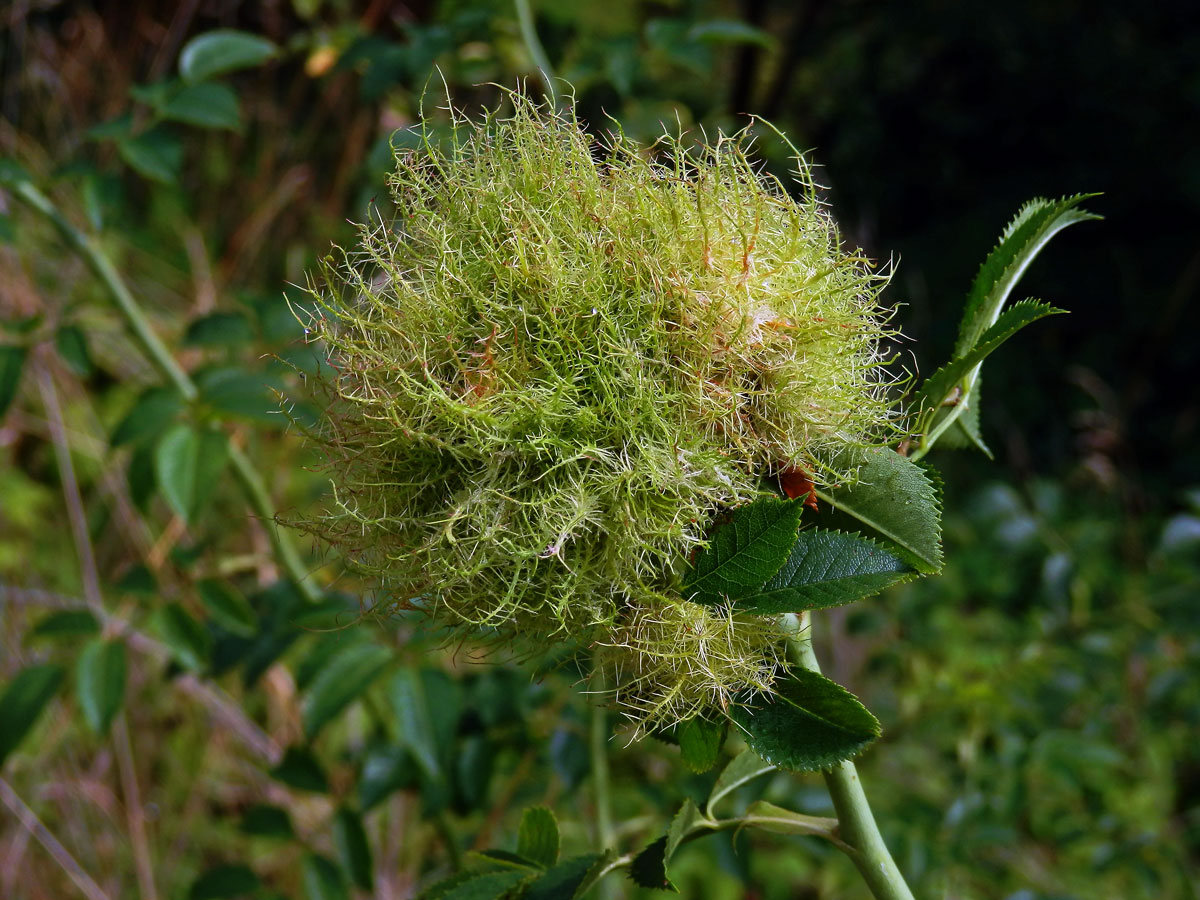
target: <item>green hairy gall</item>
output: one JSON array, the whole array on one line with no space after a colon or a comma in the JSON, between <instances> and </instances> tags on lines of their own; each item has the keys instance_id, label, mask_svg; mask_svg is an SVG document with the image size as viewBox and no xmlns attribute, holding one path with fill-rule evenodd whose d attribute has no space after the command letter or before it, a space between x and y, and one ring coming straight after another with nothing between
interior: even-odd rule
<instances>
[{"instance_id":1,"label":"green hairy gall","mask_svg":"<svg viewBox=\"0 0 1200 900\"><path fill-rule=\"evenodd\" d=\"M475 124L455 115L451 135L438 143L422 125L418 150L400 150L389 182L397 218L361 226L357 246L328 258L310 328L331 359L328 412L318 434L334 488L326 514L307 524L381 584L394 605L419 609L473 639L584 640L605 659L618 702L644 725L661 725L726 706L745 691L769 691L778 666L780 634L773 621L688 602L680 586L689 561L720 513L770 492L768 477L798 466L820 487L854 476L836 466L847 447L879 446L896 432L883 344L891 333L877 296L887 280L867 259L845 250L802 162L791 193L750 162L747 133L700 145L669 136L645 148L614 132L591 138L571 110L555 113L514 93L509 114L492 113Z\"/></svg>"}]
</instances>

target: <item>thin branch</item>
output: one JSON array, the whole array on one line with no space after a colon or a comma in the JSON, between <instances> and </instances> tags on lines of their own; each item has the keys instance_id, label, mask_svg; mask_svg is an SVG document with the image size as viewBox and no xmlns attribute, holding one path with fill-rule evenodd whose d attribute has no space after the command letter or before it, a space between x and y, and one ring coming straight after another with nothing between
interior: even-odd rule
<instances>
[{"instance_id":1,"label":"thin branch","mask_svg":"<svg viewBox=\"0 0 1200 900\"><path fill-rule=\"evenodd\" d=\"M192 402L200 396L198 388L154 331L150 323L112 263L97 241L74 226L48 197L26 180L11 185L12 194L51 222L68 245L81 256L106 289L140 346L163 376L187 402ZM274 550L289 578L305 598L311 601L320 600L321 592L314 583L289 535L275 520L275 512L261 476L241 447L230 444L230 458L235 476L243 488L252 510L266 528Z\"/></svg>"},{"instance_id":2,"label":"thin branch","mask_svg":"<svg viewBox=\"0 0 1200 900\"><path fill-rule=\"evenodd\" d=\"M81 570L84 593L87 603L99 617L107 618L94 550L90 537L83 500L71 457L64 417L52 376L44 361L37 368L37 379L49 426L70 526ZM121 784L139 888L143 900L157 900L154 871L127 721L122 712L113 724L113 742Z\"/></svg>"},{"instance_id":3,"label":"thin branch","mask_svg":"<svg viewBox=\"0 0 1200 900\"><path fill-rule=\"evenodd\" d=\"M89 900L110 900L109 896L87 873L67 850L46 827L31 808L27 805L4 779L0 777L0 799L27 830L55 860L72 881Z\"/></svg>"},{"instance_id":4,"label":"thin branch","mask_svg":"<svg viewBox=\"0 0 1200 900\"><path fill-rule=\"evenodd\" d=\"M254 754L271 766L277 765L282 758L283 750L276 741L245 715L226 693L219 688L189 673L175 678L170 684L206 708L216 721L224 725ZM108 632L122 635L130 649L163 661L170 659L170 650L162 643L133 627L127 620L115 615L101 613L102 627ZM81 602L75 598L36 589L20 588L0 583L0 595L6 602L23 603L52 608L74 608Z\"/></svg>"}]
</instances>

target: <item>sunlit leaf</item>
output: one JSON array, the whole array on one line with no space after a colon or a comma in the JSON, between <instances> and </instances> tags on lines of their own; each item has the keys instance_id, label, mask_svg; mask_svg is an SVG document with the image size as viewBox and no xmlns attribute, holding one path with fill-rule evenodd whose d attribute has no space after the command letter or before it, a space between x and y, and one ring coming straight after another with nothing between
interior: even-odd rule
<instances>
[{"instance_id":1,"label":"sunlit leaf","mask_svg":"<svg viewBox=\"0 0 1200 900\"><path fill-rule=\"evenodd\" d=\"M1009 295L1033 260L1056 234L1073 224L1102 217L1077 208L1080 203L1098 195L1094 194L1078 194L1055 201L1037 198L1026 203L1003 233L999 242L983 263L969 293L954 353L955 358L964 357L978 342L981 336L996 322Z\"/></svg>"},{"instance_id":2,"label":"sunlit leaf","mask_svg":"<svg viewBox=\"0 0 1200 900\"><path fill-rule=\"evenodd\" d=\"M179 55L179 71L186 82L195 83L232 71L258 66L275 56L278 50L274 43L255 34L231 29L220 29L201 34L186 43Z\"/></svg>"}]
</instances>

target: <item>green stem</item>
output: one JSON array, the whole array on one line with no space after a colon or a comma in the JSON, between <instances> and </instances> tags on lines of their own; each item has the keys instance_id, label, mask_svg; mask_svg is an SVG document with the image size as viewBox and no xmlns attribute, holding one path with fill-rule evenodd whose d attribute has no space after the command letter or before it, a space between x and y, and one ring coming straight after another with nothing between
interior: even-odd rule
<instances>
[{"instance_id":1,"label":"green stem","mask_svg":"<svg viewBox=\"0 0 1200 900\"><path fill-rule=\"evenodd\" d=\"M76 228L47 197L27 180L10 185L13 195L45 217L53 224L67 244L81 256L109 293L138 343L165 379L189 402L196 401L200 391L159 337L108 257L95 239ZM253 511L266 529L277 558L292 582L305 598L312 602L320 599L321 592L313 582L291 538L276 522L274 510L262 478L244 452L239 447L231 447L230 456L234 472Z\"/></svg>"},{"instance_id":2,"label":"green stem","mask_svg":"<svg viewBox=\"0 0 1200 900\"><path fill-rule=\"evenodd\" d=\"M616 847L611 804L610 774L608 752L609 735L608 712L603 703L594 703L591 708L590 727L590 763L595 803L597 837L602 850ZM602 674L597 666L592 676L596 692L603 692Z\"/></svg>"},{"instance_id":3,"label":"green stem","mask_svg":"<svg viewBox=\"0 0 1200 900\"><path fill-rule=\"evenodd\" d=\"M845 761L823 773L837 814L839 836L848 848L847 853L863 877L876 900L913 900L913 896L884 842L874 818L853 762ZM800 627L789 639L789 648L795 663L819 674L820 668L812 646L809 616L805 612L800 621Z\"/></svg>"},{"instance_id":4,"label":"green stem","mask_svg":"<svg viewBox=\"0 0 1200 900\"><path fill-rule=\"evenodd\" d=\"M554 82L555 78L553 70L536 31L533 14L528 0L513 0L522 37L531 58L538 70L552 103L558 108L558 100Z\"/></svg>"}]
</instances>

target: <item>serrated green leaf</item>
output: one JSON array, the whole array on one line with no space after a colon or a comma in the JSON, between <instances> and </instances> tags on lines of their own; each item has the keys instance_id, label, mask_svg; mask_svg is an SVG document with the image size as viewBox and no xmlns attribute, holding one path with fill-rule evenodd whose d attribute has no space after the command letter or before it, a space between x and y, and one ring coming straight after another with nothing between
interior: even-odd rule
<instances>
[{"instance_id":1,"label":"serrated green leaf","mask_svg":"<svg viewBox=\"0 0 1200 900\"><path fill-rule=\"evenodd\" d=\"M310 853L305 856L302 866L302 880L307 900L349 900L350 894L340 871L332 861L318 854Z\"/></svg>"},{"instance_id":2,"label":"serrated green leaf","mask_svg":"<svg viewBox=\"0 0 1200 900\"><path fill-rule=\"evenodd\" d=\"M248 808L243 814L239 827L243 833L258 837L268 837L289 840L295 837L289 814L283 809L277 806L262 804L257 804Z\"/></svg>"},{"instance_id":3,"label":"serrated green leaf","mask_svg":"<svg viewBox=\"0 0 1200 900\"><path fill-rule=\"evenodd\" d=\"M200 600L214 622L232 634L243 637L252 637L257 631L257 616L245 597L230 585L216 579L203 579L197 585Z\"/></svg>"},{"instance_id":4,"label":"serrated green leaf","mask_svg":"<svg viewBox=\"0 0 1200 900\"><path fill-rule=\"evenodd\" d=\"M858 601L916 573L912 568L873 540L845 532L812 529L801 531L788 560L777 574L757 593L735 601L734 610L761 615L771 615L832 607Z\"/></svg>"},{"instance_id":5,"label":"serrated green leaf","mask_svg":"<svg viewBox=\"0 0 1200 900\"><path fill-rule=\"evenodd\" d=\"M120 711L124 701L127 671L127 658L125 644L118 640L108 640L98 637L86 644L78 658L76 665L76 695L85 721L92 731L102 736L107 734L113 720Z\"/></svg>"},{"instance_id":6,"label":"serrated green leaf","mask_svg":"<svg viewBox=\"0 0 1200 900\"><path fill-rule=\"evenodd\" d=\"M361 816L353 810L342 806L335 815L333 825L333 840L343 867L349 873L352 883L364 891L373 891L373 863L371 851Z\"/></svg>"},{"instance_id":7,"label":"serrated green leaf","mask_svg":"<svg viewBox=\"0 0 1200 900\"><path fill-rule=\"evenodd\" d=\"M0 697L0 766L6 760L33 726L60 686L64 672L60 666L46 663L29 666L23 669L14 677Z\"/></svg>"},{"instance_id":8,"label":"serrated green leaf","mask_svg":"<svg viewBox=\"0 0 1200 900\"><path fill-rule=\"evenodd\" d=\"M744 750L728 764L718 777L706 802L705 808L707 816L712 817L715 805L726 796L745 784L763 775L776 770L776 765L765 761L752 750Z\"/></svg>"},{"instance_id":9,"label":"serrated green leaf","mask_svg":"<svg viewBox=\"0 0 1200 900\"><path fill-rule=\"evenodd\" d=\"M701 773L707 771L717 763L728 725L724 720L713 722L698 715L679 724L676 730L676 735L681 751L681 757L685 766L694 773Z\"/></svg>"},{"instance_id":10,"label":"serrated green leaf","mask_svg":"<svg viewBox=\"0 0 1200 900\"><path fill-rule=\"evenodd\" d=\"M700 830L705 830L711 826L704 815L690 798L687 798L673 818L668 830L665 851L664 864L668 864L681 843L694 832Z\"/></svg>"},{"instance_id":11,"label":"serrated green leaf","mask_svg":"<svg viewBox=\"0 0 1200 900\"><path fill-rule=\"evenodd\" d=\"M532 807L524 810L519 828L517 854L544 868L552 867L557 862L559 853L559 835L557 821L552 811L545 807Z\"/></svg>"},{"instance_id":12,"label":"serrated green leaf","mask_svg":"<svg viewBox=\"0 0 1200 900\"><path fill-rule=\"evenodd\" d=\"M606 863L608 857L604 854L590 853L569 858L551 868L530 884L522 896L522 900L575 900L590 884L601 866Z\"/></svg>"},{"instance_id":13,"label":"serrated green leaf","mask_svg":"<svg viewBox=\"0 0 1200 900\"><path fill-rule=\"evenodd\" d=\"M153 387L143 392L123 419L118 423L110 439L110 444L115 447L127 443L138 443L153 438L164 431L181 409L183 404L179 394L172 389L164 387Z\"/></svg>"},{"instance_id":14,"label":"serrated green leaf","mask_svg":"<svg viewBox=\"0 0 1200 900\"><path fill-rule=\"evenodd\" d=\"M16 396L27 353L25 347L9 346L0 346L0 418L4 415Z\"/></svg>"},{"instance_id":15,"label":"serrated green leaf","mask_svg":"<svg viewBox=\"0 0 1200 900\"><path fill-rule=\"evenodd\" d=\"M880 735L879 722L848 690L819 674L805 669L793 668L786 677L780 678L772 695L756 697L734 709L733 717L745 733L748 746L764 760L791 771L814 771L829 768L839 762L853 758Z\"/></svg>"},{"instance_id":16,"label":"serrated green leaf","mask_svg":"<svg viewBox=\"0 0 1200 900\"><path fill-rule=\"evenodd\" d=\"M151 180L166 184L174 183L177 179L182 165L183 148L177 137L164 128L155 127L135 137L120 138L117 142L117 149L123 160L138 173Z\"/></svg>"},{"instance_id":17,"label":"serrated green leaf","mask_svg":"<svg viewBox=\"0 0 1200 900\"><path fill-rule=\"evenodd\" d=\"M260 882L256 874L245 864L221 864L208 869L195 879L188 894L189 900L229 900L253 894L259 889Z\"/></svg>"},{"instance_id":18,"label":"serrated green leaf","mask_svg":"<svg viewBox=\"0 0 1200 900\"><path fill-rule=\"evenodd\" d=\"M324 725L360 696L387 667L392 659L392 652L385 647L374 644L364 644L348 648L337 656L317 675L302 704L301 716L305 735L311 740Z\"/></svg>"},{"instance_id":19,"label":"serrated green leaf","mask_svg":"<svg viewBox=\"0 0 1200 900\"><path fill-rule=\"evenodd\" d=\"M851 532L865 528L871 536L883 540L907 563L923 573L936 573L942 566L940 498L933 484L923 469L912 461L887 448L849 450L837 464L839 468L858 469L857 481L848 485L817 491L817 495L829 505L831 514L826 522L838 530Z\"/></svg>"},{"instance_id":20,"label":"serrated green leaf","mask_svg":"<svg viewBox=\"0 0 1200 900\"><path fill-rule=\"evenodd\" d=\"M714 526L709 535L709 545L698 552L684 580L683 591L685 597L697 603L715 604L742 597L755 591L783 566L795 540L803 508L801 502L764 498L733 509L727 520Z\"/></svg>"},{"instance_id":21,"label":"serrated green leaf","mask_svg":"<svg viewBox=\"0 0 1200 900\"><path fill-rule=\"evenodd\" d=\"M174 659L185 668L194 672L200 672L207 666L209 653L211 648L211 639L205 628L178 604L173 603L162 608L156 618L157 630L164 642L171 651Z\"/></svg>"},{"instance_id":22,"label":"serrated green leaf","mask_svg":"<svg viewBox=\"0 0 1200 900\"><path fill-rule=\"evenodd\" d=\"M159 487L170 508L187 523L193 519L202 501L211 497L214 486L228 458L228 444L225 434L207 429L201 431L182 423L172 427L161 437L155 451L155 471Z\"/></svg>"},{"instance_id":23,"label":"serrated green leaf","mask_svg":"<svg viewBox=\"0 0 1200 900\"><path fill-rule=\"evenodd\" d=\"M57 329L55 336L55 345L60 357L72 373L81 378L89 376L93 370L93 366L84 332L76 325L64 325Z\"/></svg>"},{"instance_id":24,"label":"serrated green leaf","mask_svg":"<svg viewBox=\"0 0 1200 900\"><path fill-rule=\"evenodd\" d=\"M420 895L421 900L496 900L503 897L528 877L528 870L509 870L478 873L461 873L436 884Z\"/></svg>"},{"instance_id":25,"label":"serrated green leaf","mask_svg":"<svg viewBox=\"0 0 1200 900\"><path fill-rule=\"evenodd\" d=\"M75 637L97 634L100 630L100 625L95 616L90 610L83 608L61 610L46 614L29 632L29 638L44 638Z\"/></svg>"},{"instance_id":26,"label":"serrated green leaf","mask_svg":"<svg viewBox=\"0 0 1200 900\"><path fill-rule=\"evenodd\" d=\"M235 93L227 85L208 82L202 82L186 86L163 103L160 108L161 115L166 119L208 129L223 129L239 131L242 125L240 105Z\"/></svg>"},{"instance_id":27,"label":"serrated green leaf","mask_svg":"<svg viewBox=\"0 0 1200 900\"><path fill-rule=\"evenodd\" d=\"M639 886L651 889L679 892L671 882L666 871L666 848L668 837L665 835L650 844L635 857L629 868L629 877Z\"/></svg>"},{"instance_id":28,"label":"serrated green leaf","mask_svg":"<svg viewBox=\"0 0 1200 900\"><path fill-rule=\"evenodd\" d=\"M294 746L286 748L283 759L270 771L271 776L282 783L297 789L318 793L326 793L329 788L328 778L317 759L309 749L298 746Z\"/></svg>"},{"instance_id":29,"label":"serrated green leaf","mask_svg":"<svg viewBox=\"0 0 1200 900\"><path fill-rule=\"evenodd\" d=\"M219 29L199 35L186 43L179 56L179 71L186 82L195 83L225 73L260 65L275 56L278 50L274 43L255 34L231 29Z\"/></svg>"},{"instance_id":30,"label":"serrated green leaf","mask_svg":"<svg viewBox=\"0 0 1200 900\"><path fill-rule=\"evenodd\" d=\"M943 408L944 403L969 403L977 413L977 398L972 397L974 376L982 361L1021 329L1047 316L1064 313L1066 311L1032 300L1025 300L1012 306L999 315L994 324L983 333L967 353L953 360L928 377L913 400L912 407L920 410L921 420L932 424L931 418ZM926 424L923 431L931 426Z\"/></svg>"},{"instance_id":31,"label":"serrated green leaf","mask_svg":"<svg viewBox=\"0 0 1200 900\"><path fill-rule=\"evenodd\" d=\"M1077 208L1080 203L1097 194L1079 194L1052 201L1038 197L1024 205L1003 233L999 242L983 263L969 293L957 343L953 355L957 358L965 356L996 321L1007 298L1032 261L1056 234L1072 224L1101 217Z\"/></svg>"},{"instance_id":32,"label":"serrated green leaf","mask_svg":"<svg viewBox=\"0 0 1200 900\"><path fill-rule=\"evenodd\" d=\"M974 447L984 454L989 459L993 459L994 455L981 436L979 410L981 403L981 391L982 373L977 371L970 392L970 396L966 399L958 416L939 438L939 445L945 448L952 449Z\"/></svg>"}]
</instances>

